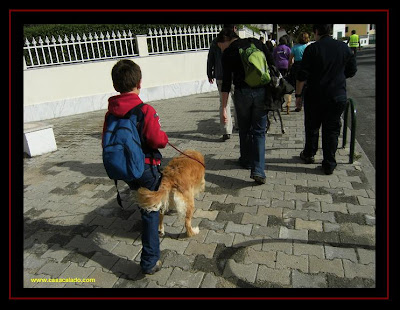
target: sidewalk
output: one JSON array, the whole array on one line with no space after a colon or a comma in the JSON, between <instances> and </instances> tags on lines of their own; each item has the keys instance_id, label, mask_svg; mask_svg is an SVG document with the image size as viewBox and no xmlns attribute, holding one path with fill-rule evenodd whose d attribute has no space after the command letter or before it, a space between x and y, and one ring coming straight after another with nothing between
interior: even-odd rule
<instances>
[{"instance_id":1,"label":"sidewalk","mask_svg":"<svg viewBox=\"0 0 400 310\"><path fill-rule=\"evenodd\" d=\"M101 134L105 111L94 112L47 121L53 124L58 150L53 153L24 160L24 286L38 288L58 287L147 288L170 287L211 288L230 287L294 288L301 287L331 288L336 287L375 287L375 188L371 180L371 167L358 145L356 150L362 158L348 165L349 148L337 150L338 166L333 175L326 176L321 170L322 152L316 154L316 164L306 165L298 158L304 142L303 113L282 114L286 133L281 135L279 123L273 123L266 138L266 164L267 184L257 185L250 177L250 171L242 169L237 163L239 155L239 137L235 132L230 140L223 142L219 133L218 93L214 92L152 102L161 119L163 130L167 132L171 143L183 150L191 148L201 151L206 159L206 191L197 198L193 224L201 229L199 235L186 239L182 220L178 222L176 212L164 217L166 236L161 239L162 270L151 276L141 274L139 264L141 245L140 237L141 223L138 207L133 200L125 201L124 211L117 205L115 187L104 171L101 152ZM94 279L95 283L37 283L30 280L39 278L48 279ZM168 145L163 151L163 166L178 153ZM124 191L128 200L128 190Z\"/></svg>"}]
</instances>

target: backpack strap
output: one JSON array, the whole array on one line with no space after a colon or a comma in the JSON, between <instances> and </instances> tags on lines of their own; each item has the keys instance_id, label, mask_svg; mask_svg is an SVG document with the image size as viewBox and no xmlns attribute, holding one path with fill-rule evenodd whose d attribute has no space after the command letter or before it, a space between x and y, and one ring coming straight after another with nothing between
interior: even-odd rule
<instances>
[{"instance_id":1,"label":"backpack strap","mask_svg":"<svg viewBox=\"0 0 400 310\"><path fill-rule=\"evenodd\" d=\"M134 114L138 116L139 112L140 114L141 108L142 106L146 104L142 103L136 106L126 113L123 117L124 119L128 119Z\"/></svg>"}]
</instances>

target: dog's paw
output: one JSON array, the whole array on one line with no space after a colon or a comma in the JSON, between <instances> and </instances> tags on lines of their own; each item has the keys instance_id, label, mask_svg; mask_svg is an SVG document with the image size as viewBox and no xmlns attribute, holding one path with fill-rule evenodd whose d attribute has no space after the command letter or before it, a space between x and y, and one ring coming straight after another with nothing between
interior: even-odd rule
<instances>
[{"instance_id":1,"label":"dog's paw","mask_svg":"<svg viewBox=\"0 0 400 310\"><path fill-rule=\"evenodd\" d=\"M161 230L160 227L158 231L159 237L164 237L165 235L164 225L163 224Z\"/></svg>"},{"instance_id":2,"label":"dog's paw","mask_svg":"<svg viewBox=\"0 0 400 310\"><path fill-rule=\"evenodd\" d=\"M192 227L192 230L194 234L195 235L199 234L199 227Z\"/></svg>"}]
</instances>

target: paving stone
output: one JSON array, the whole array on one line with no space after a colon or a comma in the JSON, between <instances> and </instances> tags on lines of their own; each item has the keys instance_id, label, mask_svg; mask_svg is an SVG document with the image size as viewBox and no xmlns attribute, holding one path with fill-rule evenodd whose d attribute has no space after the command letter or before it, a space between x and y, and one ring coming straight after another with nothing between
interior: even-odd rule
<instances>
[{"instance_id":1,"label":"paving stone","mask_svg":"<svg viewBox=\"0 0 400 310\"><path fill-rule=\"evenodd\" d=\"M179 287L196 288L200 287L200 285L204 276L204 272L200 272L192 273L188 271L184 271L179 268L174 268L171 274L166 283L167 288L168 287Z\"/></svg>"},{"instance_id":2,"label":"paving stone","mask_svg":"<svg viewBox=\"0 0 400 310\"><path fill-rule=\"evenodd\" d=\"M51 278L58 278L65 270L65 269L69 267L70 263L70 262L65 263L55 262L51 262L47 263L43 266L37 271L37 274L43 274L51 276Z\"/></svg>"},{"instance_id":3,"label":"paving stone","mask_svg":"<svg viewBox=\"0 0 400 310\"><path fill-rule=\"evenodd\" d=\"M248 282L252 283L255 281L257 273L258 265L256 264L246 264L236 263L233 259L229 259L226 264L224 269L223 276L227 278L231 278L232 277L244 280Z\"/></svg>"},{"instance_id":4,"label":"paving stone","mask_svg":"<svg viewBox=\"0 0 400 310\"><path fill-rule=\"evenodd\" d=\"M355 249L351 248L342 248L329 246L325 245L325 255L327 259L332 259L336 258L347 259L355 263L358 263L357 256Z\"/></svg>"},{"instance_id":5,"label":"paving stone","mask_svg":"<svg viewBox=\"0 0 400 310\"><path fill-rule=\"evenodd\" d=\"M312 255L322 259L326 258L325 257L324 245L314 244L310 244L294 243L293 246L293 254L296 255L308 255L308 256Z\"/></svg>"},{"instance_id":6,"label":"paving stone","mask_svg":"<svg viewBox=\"0 0 400 310\"><path fill-rule=\"evenodd\" d=\"M94 283L90 283L92 284L96 287L107 288L112 288L117 281L118 277L111 273L100 271L102 270L97 269L92 273L90 274L90 278L94 279L95 281Z\"/></svg>"},{"instance_id":7,"label":"paving stone","mask_svg":"<svg viewBox=\"0 0 400 310\"><path fill-rule=\"evenodd\" d=\"M304 229L309 230L313 230L322 232L323 230L322 225L322 221L307 221L300 218L297 218L296 220L295 229L299 230Z\"/></svg>"},{"instance_id":8,"label":"paving stone","mask_svg":"<svg viewBox=\"0 0 400 310\"><path fill-rule=\"evenodd\" d=\"M334 260L321 259L317 257L313 256L309 256L309 263L310 273L331 273L336 275L339 277L344 277L344 271L342 261L341 259L332 259Z\"/></svg>"},{"instance_id":9,"label":"paving stone","mask_svg":"<svg viewBox=\"0 0 400 310\"><path fill-rule=\"evenodd\" d=\"M203 288L216 288L218 283L218 278L212 274L210 273L206 274L205 275L203 281L200 287Z\"/></svg>"},{"instance_id":10,"label":"paving stone","mask_svg":"<svg viewBox=\"0 0 400 310\"><path fill-rule=\"evenodd\" d=\"M355 263L350 261L346 259L343 259L343 264L345 277L349 278L353 278L357 277L366 278L370 279L375 280L375 268L374 264L369 264L367 265Z\"/></svg>"},{"instance_id":11,"label":"paving stone","mask_svg":"<svg viewBox=\"0 0 400 310\"><path fill-rule=\"evenodd\" d=\"M257 274L257 281L265 281L281 285L288 286L289 286L291 281L290 277L291 271L287 269L275 269L262 265L260 265Z\"/></svg>"},{"instance_id":12,"label":"paving stone","mask_svg":"<svg viewBox=\"0 0 400 310\"><path fill-rule=\"evenodd\" d=\"M246 235L250 235L251 233L252 228L252 224L248 224L244 225L240 224L236 224L230 221L227 225L225 229L225 232L228 233L240 233Z\"/></svg>"},{"instance_id":13,"label":"paving stone","mask_svg":"<svg viewBox=\"0 0 400 310\"><path fill-rule=\"evenodd\" d=\"M212 258L217 245L216 243L204 244L199 243L195 241L191 241L187 247L185 251L185 254L190 255L199 255L201 254L208 258Z\"/></svg>"},{"instance_id":14,"label":"paving stone","mask_svg":"<svg viewBox=\"0 0 400 310\"><path fill-rule=\"evenodd\" d=\"M120 257L123 257L129 259L127 260L132 260L138 255L141 250L142 246L138 246L127 244L124 242L120 242L113 248L114 249L110 252Z\"/></svg>"},{"instance_id":15,"label":"paving stone","mask_svg":"<svg viewBox=\"0 0 400 310\"><path fill-rule=\"evenodd\" d=\"M193 263L193 259L191 257L179 254L174 251L168 251L168 253L165 257L163 261L163 268L166 267L178 267L182 269L183 270L189 270L191 267Z\"/></svg>"},{"instance_id":16,"label":"paving stone","mask_svg":"<svg viewBox=\"0 0 400 310\"><path fill-rule=\"evenodd\" d=\"M279 234L279 238L284 239L306 240L308 240L308 230L303 229L299 230L293 229L289 229L285 227L281 227L280 230Z\"/></svg>"},{"instance_id":17,"label":"paving stone","mask_svg":"<svg viewBox=\"0 0 400 310\"><path fill-rule=\"evenodd\" d=\"M105 268L103 269L107 270L111 270L112 267L119 259L120 258L114 255L106 255L102 253L98 252L97 252L85 263L85 267Z\"/></svg>"},{"instance_id":18,"label":"paving stone","mask_svg":"<svg viewBox=\"0 0 400 310\"><path fill-rule=\"evenodd\" d=\"M282 252L277 252L276 267L276 269L295 269L299 270L303 272L308 272L308 257L304 255L289 255Z\"/></svg>"},{"instance_id":19,"label":"paving stone","mask_svg":"<svg viewBox=\"0 0 400 310\"><path fill-rule=\"evenodd\" d=\"M75 263L71 263L64 271L64 272L60 274L60 278L72 278L85 279L96 269L93 267L81 267L79 266Z\"/></svg>"},{"instance_id":20,"label":"paving stone","mask_svg":"<svg viewBox=\"0 0 400 310\"><path fill-rule=\"evenodd\" d=\"M206 218L210 220L211 221L215 220L218 214L218 211L207 211L199 209L196 209L194 215L194 217L199 218Z\"/></svg>"},{"instance_id":21,"label":"paving stone","mask_svg":"<svg viewBox=\"0 0 400 310\"><path fill-rule=\"evenodd\" d=\"M276 262L276 252L269 252L257 251L251 248L247 248L246 255L244 261L245 264L255 263L256 264L262 264L267 266L271 268L275 268Z\"/></svg>"},{"instance_id":22,"label":"paving stone","mask_svg":"<svg viewBox=\"0 0 400 310\"><path fill-rule=\"evenodd\" d=\"M308 274L297 270L293 270L292 273L292 280L293 288L324 288L328 287L328 282L327 284L326 276L323 274Z\"/></svg>"},{"instance_id":23,"label":"paving stone","mask_svg":"<svg viewBox=\"0 0 400 310\"><path fill-rule=\"evenodd\" d=\"M136 277L141 271L139 264L130 260L124 259L126 258L121 258L116 262L110 270L113 273L119 275L123 275L128 278L131 279L135 279Z\"/></svg>"},{"instance_id":24,"label":"paving stone","mask_svg":"<svg viewBox=\"0 0 400 310\"><path fill-rule=\"evenodd\" d=\"M267 215L253 215L248 213L244 213L243 216L241 223L242 224L255 224L263 226L265 226L267 225L268 217Z\"/></svg>"},{"instance_id":25,"label":"paving stone","mask_svg":"<svg viewBox=\"0 0 400 310\"><path fill-rule=\"evenodd\" d=\"M233 244L234 234L230 233L229 234L225 233L219 233L212 231L210 231L207 235L206 240L205 238L205 243L210 243L225 244L227 247L232 245Z\"/></svg>"}]
</instances>

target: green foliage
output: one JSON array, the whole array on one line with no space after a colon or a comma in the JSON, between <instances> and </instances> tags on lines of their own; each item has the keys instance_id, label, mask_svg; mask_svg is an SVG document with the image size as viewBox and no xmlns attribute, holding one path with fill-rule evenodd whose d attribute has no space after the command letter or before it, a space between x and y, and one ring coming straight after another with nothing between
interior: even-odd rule
<instances>
[{"instance_id":1,"label":"green foliage","mask_svg":"<svg viewBox=\"0 0 400 310\"><path fill-rule=\"evenodd\" d=\"M310 36L311 40L313 36L313 30L312 32L313 24L279 24L279 26L285 29L287 34L293 38L296 42L298 35L302 32L307 32Z\"/></svg>"}]
</instances>

